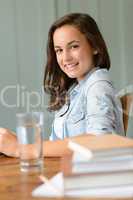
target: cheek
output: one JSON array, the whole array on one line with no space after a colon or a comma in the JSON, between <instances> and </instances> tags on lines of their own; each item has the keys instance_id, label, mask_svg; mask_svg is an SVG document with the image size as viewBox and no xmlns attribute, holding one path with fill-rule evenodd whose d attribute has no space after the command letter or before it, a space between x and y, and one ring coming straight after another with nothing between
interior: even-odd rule
<instances>
[{"instance_id":1,"label":"cheek","mask_svg":"<svg viewBox=\"0 0 133 200\"><path fill-rule=\"evenodd\" d=\"M89 53L86 52L83 56L82 54L81 60L82 58L83 62L86 62L88 64L92 64L93 62L93 57L92 52L87 52Z\"/></svg>"},{"instance_id":2,"label":"cheek","mask_svg":"<svg viewBox=\"0 0 133 200\"><path fill-rule=\"evenodd\" d=\"M61 58L58 56L56 56L57 62L59 66L61 63Z\"/></svg>"},{"instance_id":3,"label":"cheek","mask_svg":"<svg viewBox=\"0 0 133 200\"><path fill-rule=\"evenodd\" d=\"M64 69L61 57L59 56L56 57L57 61L57 62L61 70L64 71Z\"/></svg>"}]
</instances>

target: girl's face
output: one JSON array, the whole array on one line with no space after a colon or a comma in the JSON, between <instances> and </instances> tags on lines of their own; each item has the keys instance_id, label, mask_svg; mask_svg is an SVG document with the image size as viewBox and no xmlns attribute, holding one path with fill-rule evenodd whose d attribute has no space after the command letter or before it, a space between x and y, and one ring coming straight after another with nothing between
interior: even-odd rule
<instances>
[{"instance_id":1,"label":"girl's face","mask_svg":"<svg viewBox=\"0 0 133 200\"><path fill-rule=\"evenodd\" d=\"M61 69L68 77L72 78L76 78L78 81L84 79L85 75L94 67L93 60L93 56L95 53L94 49L91 47L86 38L77 28L71 25L65 25L61 27L56 29L53 36L54 47L57 59L57 61Z\"/></svg>"}]
</instances>

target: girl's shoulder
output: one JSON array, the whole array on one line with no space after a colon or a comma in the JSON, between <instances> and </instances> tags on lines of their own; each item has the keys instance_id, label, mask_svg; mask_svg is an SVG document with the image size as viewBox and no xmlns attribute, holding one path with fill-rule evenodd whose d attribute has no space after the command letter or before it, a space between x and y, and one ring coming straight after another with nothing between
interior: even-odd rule
<instances>
[{"instance_id":1,"label":"girl's shoulder","mask_svg":"<svg viewBox=\"0 0 133 200\"><path fill-rule=\"evenodd\" d=\"M94 85L102 85L99 83L103 82L102 83L103 86L104 84L106 85L104 86L109 85L113 88L113 84L111 80L109 75L109 71L106 69L99 69L95 71L86 79L86 81L84 85L85 90L87 90L93 86Z\"/></svg>"}]
</instances>

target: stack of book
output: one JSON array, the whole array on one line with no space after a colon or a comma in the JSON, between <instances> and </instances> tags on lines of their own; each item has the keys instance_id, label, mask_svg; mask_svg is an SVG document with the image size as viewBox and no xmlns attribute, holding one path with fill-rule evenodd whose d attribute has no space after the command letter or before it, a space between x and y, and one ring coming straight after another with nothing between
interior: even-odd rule
<instances>
[{"instance_id":1,"label":"stack of book","mask_svg":"<svg viewBox=\"0 0 133 200\"><path fill-rule=\"evenodd\" d=\"M118 135L111 135L107 134L109 135L104 135L95 137L91 137L87 139L83 137L83 138L76 140L76 138L69 142L69 148L73 149L73 154L69 155L65 155L62 159L61 167L63 172L64 182L64 189L66 193L70 191L77 190L78 192L82 190L94 191L98 191L103 188L105 189L121 187L122 188L133 185L133 140L128 138L123 137Z\"/></svg>"}]
</instances>

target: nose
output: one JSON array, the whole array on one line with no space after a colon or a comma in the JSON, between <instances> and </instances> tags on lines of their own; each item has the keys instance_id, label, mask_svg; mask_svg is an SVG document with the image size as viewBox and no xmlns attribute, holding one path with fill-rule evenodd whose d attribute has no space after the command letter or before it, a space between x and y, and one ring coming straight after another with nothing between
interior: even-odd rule
<instances>
[{"instance_id":1,"label":"nose","mask_svg":"<svg viewBox=\"0 0 133 200\"><path fill-rule=\"evenodd\" d=\"M64 50L63 55L63 62L67 62L71 60L72 60L72 56L70 51L68 50Z\"/></svg>"}]
</instances>

